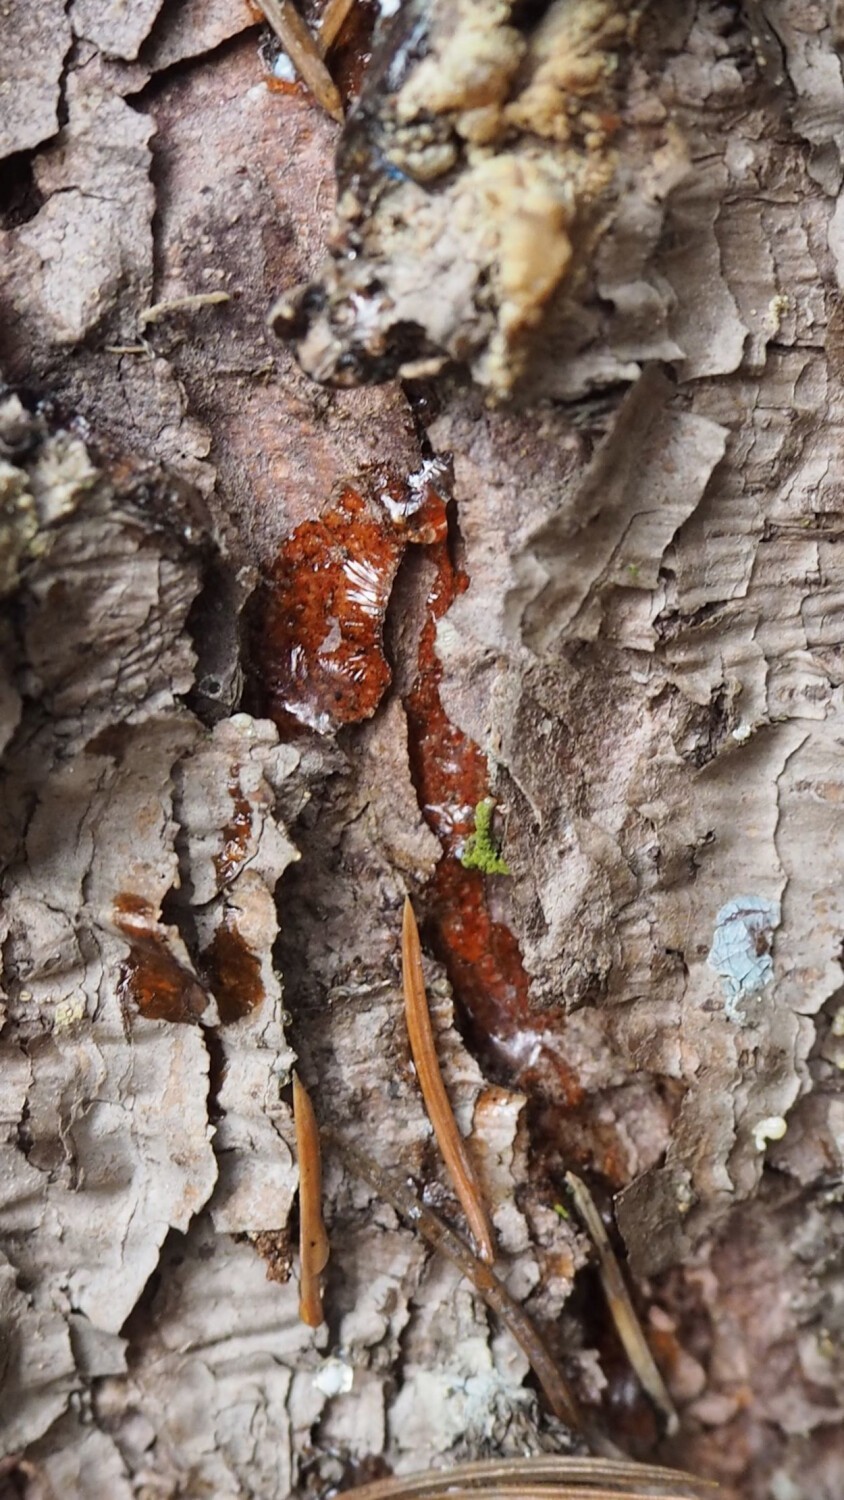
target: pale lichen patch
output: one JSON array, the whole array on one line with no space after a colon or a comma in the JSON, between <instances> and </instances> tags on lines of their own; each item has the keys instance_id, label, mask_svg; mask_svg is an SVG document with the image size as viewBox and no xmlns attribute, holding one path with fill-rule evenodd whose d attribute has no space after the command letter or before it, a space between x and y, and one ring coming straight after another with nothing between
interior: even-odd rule
<instances>
[{"instance_id":1,"label":"pale lichen patch","mask_svg":"<svg viewBox=\"0 0 844 1500\"><path fill-rule=\"evenodd\" d=\"M756 895L749 895L736 898L726 903L718 912L708 962L721 979L725 997L725 1012L730 1020L744 1020L741 1007L745 1001L757 995L773 981L774 973L771 946L774 932L781 920L780 902Z\"/></svg>"}]
</instances>

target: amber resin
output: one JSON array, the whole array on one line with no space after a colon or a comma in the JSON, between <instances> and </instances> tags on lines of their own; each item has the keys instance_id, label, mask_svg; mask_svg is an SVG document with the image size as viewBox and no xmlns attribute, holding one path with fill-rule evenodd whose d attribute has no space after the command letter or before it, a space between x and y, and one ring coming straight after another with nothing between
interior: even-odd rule
<instances>
[{"instance_id":1,"label":"amber resin","mask_svg":"<svg viewBox=\"0 0 844 1500\"><path fill-rule=\"evenodd\" d=\"M444 850L428 891L428 937L444 963L478 1049L504 1066L508 1078L524 1088L537 1084L570 1109L583 1101L583 1089L555 1046L544 1046L543 1037L551 1035L554 1024L531 1011L528 980L515 934L490 913L487 878L480 871L464 868L460 856L475 827L476 806L490 795L488 764L478 745L449 721L440 697L442 667L436 652L436 624L468 585L468 576L453 561L445 539L433 551L438 571L428 598L428 616L420 638L416 678L406 699L412 772L422 813Z\"/></svg>"},{"instance_id":2,"label":"amber resin","mask_svg":"<svg viewBox=\"0 0 844 1500\"><path fill-rule=\"evenodd\" d=\"M209 946L201 956L210 989L217 1001L221 1024L236 1023L257 1008L265 997L259 958L252 952L229 914L216 930Z\"/></svg>"},{"instance_id":3,"label":"amber resin","mask_svg":"<svg viewBox=\"0 0 844 1500\"><path fill-rule=\"evenodd\" d=\"M478 1041L508 1039L528 1015L528 982L516 939L509 929L491 919L483 874L463 867L459 856L474 827L476 805L490 794L487 761L476 744L449 721L439 695L442 667L436 653L436 624L468 584L467 575L454 565L445 540L435 548L436 577L428 599L428 616L420 639L416 679L404 702L408 717L411 764L422 813L444 850L429 891L430 922L435 944Z\"/></svg>"},{"instance_id":4,"label":"amber resin","mask_svg":"<svg viewBox=\"0 0 844 1500\"><path fill-rule=\"evenodd\" d=\"M129 955L121 966L118 986L122 999L146 1019L186 1023L196 1022L206 1009L209 998L197 979L169 950L166 931L153 917L149 902L132 893L121 893L115 899L115 924L129 942Z\"/></svg>"},{"instance_id":5,"label":"amber resin","mask_svg":"<svg viewBox=\"0 0 844 1500\"><path fill-rule=\"evenodd\" d=\"M222 848L214 857L215 871L221 886L228 884L238 872L246 856L252 825L252 808L249 800L242 791L239 780L239 768L234 764L230 770L228 789L232 804L232 814L222 831Z\"/></svg>"},{"instance_id":6,"label":"amber resin","mask_svg":"<svg viewBox=\"0 0 844 1500\"><path fill-rule=\"evenodd\" d=\"M446 533L445 503L424 469L404 482L389 474L375 474L365 489L347 486L334 504L320 517L303 523L286 539L259 593L251 650L263 696L262 709L288 735L307 728L327 735L342 726L372 717L391 679L383 648L383 623L394 579L405 548L411 542L430 543Z\"/></svg>"}]
</instances>

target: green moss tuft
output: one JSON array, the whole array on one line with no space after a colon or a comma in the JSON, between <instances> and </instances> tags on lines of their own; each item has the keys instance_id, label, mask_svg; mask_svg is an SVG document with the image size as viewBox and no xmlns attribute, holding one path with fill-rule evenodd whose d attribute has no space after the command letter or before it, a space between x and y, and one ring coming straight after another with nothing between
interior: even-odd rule
<instances>
[{"instance_id":1,"label":"green moss tuft","mask_svg":"<svg viewBox=\"0 0 844 1500\"><path fill-rule=\"evenodd\" d=\"M495 874L506 875L510 874L509 867L494 842L492 832L492 823L495 804L492 798L487 798L478 803L475 810L475 832L467 838L461 861L465 868L479 870L486 874Z\"/></svg>"}]
</instances>

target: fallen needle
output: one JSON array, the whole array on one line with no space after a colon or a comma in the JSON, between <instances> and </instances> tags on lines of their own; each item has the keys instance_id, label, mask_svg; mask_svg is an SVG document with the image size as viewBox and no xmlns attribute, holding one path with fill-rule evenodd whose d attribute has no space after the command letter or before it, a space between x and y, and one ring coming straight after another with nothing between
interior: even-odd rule
<instances>
[{"instance_id":1,"label":"fallen needle","mask_svg":"<svg viewBox=\"0 0 844 1500\"><path fill-rule=\"evenodd\" d=\"M494 1258L493 1230L483 1200L477 1174L466 1144L458 1129L444 1085L437 1055L425 988L418 928L410 899L405 898L402 931L402 963L406 1021L412 1055L424 1101L444 1160L483 1261L492 1262Z\"/></svg>"},{"instance_id":2,"label":"fallen needle","mask_svg":"<svg viewBox=\"0 0 844 1500\"><path fill-rule=\"evenodd\" d=\"M573 1431L584 1431L584 1420L575 1396L530 1319L492 1270L474 1255L467 1244L424 1204L404 1182L383 1170L378 1164L331 1132L324 1132L324 1136L354 1173L366 1182L420 1232L431 1245L452 1261L500 1318L525 1353L544 1391L552 1411Z\"/></svg>"},{"instance_id":3,"label":"fallen needle","mask_svg":"<svg viewBox=\"0 0 844 1500\"><path fill-rule=\"evenodd\" d=\"M567 1172L566 1181L574 1202L597 1251L599 1274L612 1318L621 1341L641 1384L665 1419L667 1434L674 1435L679 1427L678 1416L654 1359L631 1301L618 1260L614 1252L599 1211L587 1186L575 1173Z\"/></svg>"},{"instance_id":4,"label":"fallen needle","mask_svg":"<svg viewBox=\"0 0 844 1500\"><path fill-rule=\"evenodd\" d=\"M320 1277L329 1259L329 1244L323 1221L321 1202L321 1169L319 1133L310 1097L305 1087L294 1072L293 1077L293 1103L299 1174L300 1272L300 1317L309 1327L317 1327L324 1321Z\"/></svg>"},{"instance_id":5,"label":"fallen needle","mask_svg":"<svg viewBox=\"0 0 844 1500\"><path fill-rule=\"evenodd\" d=\"M318 103L340 124L344 119L342 100L323 59L323 54L326 44L313 36L291 0L257 0L267 21L283 46L301 77L310 89Z\"/></svg>"}]
</instances>

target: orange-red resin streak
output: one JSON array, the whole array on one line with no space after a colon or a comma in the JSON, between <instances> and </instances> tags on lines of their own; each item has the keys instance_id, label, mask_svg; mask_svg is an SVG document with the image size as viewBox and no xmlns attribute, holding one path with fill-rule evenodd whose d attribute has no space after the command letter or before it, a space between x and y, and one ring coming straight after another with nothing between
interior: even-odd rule
<instances>
[{"instance_id":1,"label":"orange-red resin streak","mask_svg":"<svg viewBox=\"0 0 844 1500\"><path fill-rule=\"evenodd\" d=\"M320 1277L329 1259L329 1244L322 1217L321 1200L321 1167L319 1134L310 1096L295 1073L293 1079L293 1105L299 1172L300 1268L300 1317L309 1327L317 1327L324 1321Z\"/></svg>"},{"instance_id":2,"label":"orange-red resin streak","mask_svg":"<svg viewBox=\"0 0 844 1500\"><path fill-rule=\"evenodd\" d=\"M402 932L402 961L406 1019L411 1051L426 1108L444 1160L478 1248L481 1259L491 1264L495 1253L492 1227L483 1202L480 1185L465 1143L457 1127L443 1081L437 1056L425 989L418 929L410 900L405 898Z\"/></svg>"}]
</instances>

